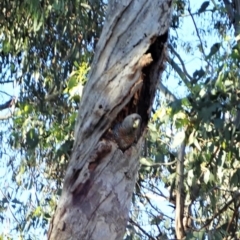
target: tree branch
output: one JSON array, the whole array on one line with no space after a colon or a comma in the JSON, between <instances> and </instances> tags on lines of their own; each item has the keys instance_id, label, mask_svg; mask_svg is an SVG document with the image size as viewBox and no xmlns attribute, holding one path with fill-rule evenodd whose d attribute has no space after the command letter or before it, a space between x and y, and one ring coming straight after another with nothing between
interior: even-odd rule
<instances>
[{"instance_id":1,"label":"tree branch","mask_svg":"<svg viewBox=\"0 0 240 240\"><path fill-rule=\"evenodd\" d=\"M187 87L189 88L191 87L191 83L190 82L187 78L185 74L174 60L169 58L170 57L166 57L168 62L178 74Z\"/></svg>"},{"instance_id":2,"label":"tree branch","mask_svg":"<svg viewBox=\"0 0 240 240\"><path fill-rule=\"evenodd\" d=\"M16 98L14 96L13 98L3 104L0 105L0 111L4 110L8 108L13 108L10 111L10 113L0 116L0 120L6 120L12 117L15 107L16 102Z\"/></svg>"},{"instance_id":3,"label":"tree branch","mask_svg":"<svg viewBox=\"0 0 240 240\"><path fill-rule=\"evenodd\" d=\"M185 150L186 144L184 139L178 151L177 169L176 180L177 191L176 192L176 215L175 219L176 223L176 235L178 239L183 239L185 235L184 227L183 225L184 197L184 182L183 184L184 176L184 160Z\"/></svg>"},{"instance_id":4,"label":"tree branch","mask_svg":"<svg viewBox=\"0 0 240 240\"><path fill-rule=\"evenodd\" d=\"M0 93L2 93L12 98L12 95L11 95L4 91L0 90Z\"/></svg>"},{"instance_id":5,"label":"tree branch","mask_svg":"<svg viewBox=\"0 0 240 240\"><path fill-rule=\"evenodd\" d=\"M154 237L153 237L149 234L140 226L133 220L132 220L130 217L129 222L134 225L144 234L151 240L158 240Z\"/></svg>"},{"instance_id":6,"label":"tree branch","mask_svg":"<svg viewBox=\"0 0 240 240\"><path fill-rule=\"evenodd\" d=\"M175 95L165 86L164 85L161 81L159 81L158 88L159 91L164 94L165 97L167 101L172 102L176 101L177 99Z\"/></svg>"},{"instance_id":7,"label":"tree branch","mask_svg":"<svg viewBox=\"0 0 240 240\"><path fill-rule=\"evenodd\" d=\"M0 104L0 111L11 107L15 104L15 99L13 96L13 98L3 104Z\"/></svg>"},{"instance_id":8,"label":"tree branch","mask_svg":"<svg viewBox=\"0 0 240 240\"><path fill-rule=\"evenodd\" d=\"M183 71L187 77L188 77L191 82L194 82L194 80L188 73L185 67L185 65L181 57L180 56L175 50L172 46L173 45L169 44L168 47L171 51L172 52L173 52L176 57L177 57L180 62L182 66Z\"/></svg>"},{"instance_id":9,"label":"tree branch","mask_svg":"<svg viewBox=\"0 0 240 240\"><path fill-rule=\"evenodd\" d=\"M232 199L227 202L219 211L214 213L212 217L205 220L206 223L202 226L200 230L206 228L210 223L211 222L215 220L216 218L217 217L222 214L225 210L227 210L232 203L234 203L234 201L238 200L240 196L240 192L236 191L237 192L233 193Z\"/></svg>"},{"instance_id":10,"label":"tree branch","mask_svg":"<svg viewBox=\"0 0 240 240\"><path fill-rule=\"evenodd\" d=\"M193 23L195 27L196 32L200 42L202 52L206 60L206 56L203 45L199 32L194 18L190 10L190 7L188 7L188 11L192 19Z\"/></svg>"},{"instance_id":11,"label":"tree branch","mask_svg":"<svg viewBox=\"0 0 240 240\"><path fill-rule=\"evenodd\" d=\"M12 80L7 80L5 81L0 81L0 84L11 83L15 82Z\"/></svg>"}]
</instances>

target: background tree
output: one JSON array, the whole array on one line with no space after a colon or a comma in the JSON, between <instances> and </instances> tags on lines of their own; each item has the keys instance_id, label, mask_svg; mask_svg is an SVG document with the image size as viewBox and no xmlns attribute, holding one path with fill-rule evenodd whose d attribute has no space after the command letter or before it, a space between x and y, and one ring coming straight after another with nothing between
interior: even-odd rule
<instances>
[{"instance_id":1,"label":"background tree","mask_svg":"<svg viewBox=\"0 0 240 240\"><path fill-rule=\"evenodd\" d=\"M239 184L238 118L239 60L238 34L239 24L239 7L237 1L174 1L172 22L169 40L166 69L162 79L158 84L151 120L140 161L141 165L130 212L130 218L124 239L175 239L175 233L179 238L184 235L188 239L224 239L239 238L238 194ZM76 95L85 83L86 78L105 15L105 4L98 1L75 1L70 3L61 1L14 1L1 2L2 15L0 20L1 32L1 108L1 117L10 119L1 121L1 170L1 206L0 217L5 227L1 237L14 239L18 234L25 239L37 237L48 228L48 223L61 191L63 178L73 143L73 131L79 99ZM58 94L51 100L44 96L51 95L51 86L58 86L52 91ZM74 54L67 55L67 50L72 49L75 43L78 47ZM74 60L70 58L67 65L63 57L77 55ZM70 67L63 77L61 70L66 66ZM8 81L15 83L14 93ZM14 101L2 91L15 96ZM42 77L48 70L50 78ZM176 229L175 216L177 219L179 228ZM34 64L41 61L45 58L42 64ZM179 210L182 205L184 211Z\"/></svg>"}]
</instances>

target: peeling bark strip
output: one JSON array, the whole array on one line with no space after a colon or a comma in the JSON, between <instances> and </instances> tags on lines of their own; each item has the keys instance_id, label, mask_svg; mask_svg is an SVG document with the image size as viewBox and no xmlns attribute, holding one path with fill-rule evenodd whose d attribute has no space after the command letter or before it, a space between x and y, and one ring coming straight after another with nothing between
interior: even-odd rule
<instances>
[{"instance_id":1,"label":"peeling bark strip","mask_svg":"<svg viewBox=\"0 0 240 240\"><path fill-rule=\"evenodd\" d=\"M171 0L134 1L130 0L121 1L111 0L109 4L108 13L103 31L97 47L88 82L84 90L75 131L75 141L72 156L66 174L62 194L48 233L48 239L74 239L89 240L102 239L115 240L122 239L125 231L138 169L143 136L146 129L159 79L164 67L165 46L171 15ZM137 143L122 151L114 141L107 136L108 130L132 113L138 113L141 117L140 138Z\"/></svg>"}]
</instances>

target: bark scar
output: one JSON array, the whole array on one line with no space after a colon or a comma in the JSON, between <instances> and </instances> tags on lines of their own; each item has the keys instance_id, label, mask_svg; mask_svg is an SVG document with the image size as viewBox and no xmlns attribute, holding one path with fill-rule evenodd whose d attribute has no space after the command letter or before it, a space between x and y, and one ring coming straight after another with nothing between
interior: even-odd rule
<instances>
[{"instance_id":1,"label":"bark scar","mask_svg":"<svg viewBox=\"0 0 240 240\"><path fill-rule=\"evenodd\" d=\"M76 170L74 178L74 182L71 187L70 190L71 193L75 192L76 189L79 192L90 177L91 174L96 168L100 163L103 158L111 151L112 147L112 146L107 140L103 139L98 143L96 147L93 151L88 160L85 164L81 170Z\"/></svg>"}]
</instances>

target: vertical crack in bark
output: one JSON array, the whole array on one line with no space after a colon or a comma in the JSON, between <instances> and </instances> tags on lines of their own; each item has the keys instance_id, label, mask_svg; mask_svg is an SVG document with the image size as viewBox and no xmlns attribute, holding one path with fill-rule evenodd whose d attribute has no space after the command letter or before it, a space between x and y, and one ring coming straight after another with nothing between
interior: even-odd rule
<instances>
[{"instance_id":1,"label":"vertical crack in bark","mask_svg":"<svg viewBox=\"0 0 240 240\"><path fill-rule=\"evenodd\" d=\"M151 38L152 43L146 53L146 55L151 54L151 58L154 60L148 65L143 67L142 71L143 79L143 85L141 90L139 94L139 101L137 106L138 112L138 114L142 117L142 121L143 125L142 128L145 129L147 124L150 117L152 105L156 91L157 87L156 87L159 81L159 78L164 69L165 55L166 55L165 50L165 45L167 41L168 37L168 31L163 34L164 35L159 36L155 36Z\"/></svg>"}]
</instances>

